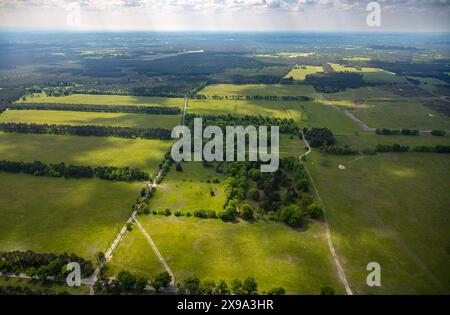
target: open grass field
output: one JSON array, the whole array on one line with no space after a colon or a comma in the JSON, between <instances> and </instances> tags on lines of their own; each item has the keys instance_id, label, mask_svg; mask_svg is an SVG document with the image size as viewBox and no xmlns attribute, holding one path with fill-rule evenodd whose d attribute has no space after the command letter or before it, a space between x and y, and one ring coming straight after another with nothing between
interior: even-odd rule
<instances>
[{"instance_id":1,"label":"open grass field","mask_svg":"<svg viewBox=\"0 0 450 315\"><path fill-rule=\"evenodd\" d=\"M304 81L307 75L316 73L324 71L322 66L302 66L297 65L284 77L287 78L293 77L294 81Z\"/></svg>"},{"instance_id":2,"label":"open grass field","mask_svg":"<svg viewBox=\"0 0 450 315\"><path fill-rule=\"evenodd\" d=\"M422 105L419 101L413 99L400 102L396 101L392 102L367 102L368 107L355 109L352 110L353 114L367 124L368 126L376 128L388 128L395 129L406 128L424 130L431 130L435 129L450 130L450 118L432 110Z\"/></svg>"},{"instance_id":3,"label":"open grass field","mask_svg":"<svg viewBox=\"0 0 450 315\"><path fill-rule=\"evenodd\" d=\"M132 204L139 194L143 183L120 183L94 179L72 179L41 177L37 177L25 174L12 174L0 172L0 251L21 250L33 250L37 252L73 253L94 261L94 256L97 251L106 251L127 218Z\"/></svg>"},{"instance_id":4,"label":"open grass field","mask_svg":"<svg viewBox=\"0 0 450 315\"><path fill-rule=\"evenodd\" d=\"M305 145L303 141L298 136L285 134L280 134L280 139L279 148L280 158L287 157L291 156L298 157L306 151L305 149Z\"/></svg>"},{"instance_id":5,"label":"open grass field","mask_svg":"<svg viewBox=\"0 0 450 315\"><path fill-rule=\"evenodd\" d=\"M210 220L184 217L180 218L149 215L139 220L151 236L174 273L177 282L191 275L204 279L208 278L216 280L223 279L229 282L235 278L255 277L260 294L274 287L283 286L289 294L319 294L321 286L332 286L338 293L342 293L342 289L336 277L330 254L327 247L322 223L312 223L306 231L298 231L290 228L283 224L259 222L255 223L225 223L219 220Z\"/></svg>"},{"instance_id":6,"label":"open grass field","mask_svg":"<svg viewBox=\"0 0 450 315\"><path fill-rule=\"evenodd\" d=\"M450 219L448 210L450 206L450 183L447 179L450 175L450 161L447 155L411 153L359 157L325 156L313 152L306 163L314 178L326 208L332 234L332 238L351 287L356 294L417 294L448 293L450 289L450 279L448 271L450 234ZM369 262L378 262L381 266L382 286L370 288L366 284L367 271L366 267ZM346 166L346 170L337 169L340 164Z\"/></svg>"},{"instance_id":7,"label":"open grass field","mask_svg":"<svg viewBox=\"0 0 450 315\"><path fill-rule=\"evenodd\" d=\"M181 120L179 115L155 115L141 114L119 113L107 113L87 112L65 111L35 110L9 110L0 115L0 122L4 123L11 122L15 122L45 124L43 123L52 124L83 125L118 126L149 129L154 128L160 128L171 129L175 126L179 125Z\"/></svg>"},{"instance_id":8,"label":"open grass field","mask_svg":"<svg viewBox=\"0 0 450 315\"><path fill-rule=\"evenodd\" d=\"M226 100L222 101L212 100L189 100L188 113L208 115L258 115L282 118L292 118L302 127L327 127L337 133L352 133L359 130L359 127L349 118L344 113L329 106L324 105L319 102L293 102L271 101L236 101Z\"/></svg>"},{"instance_id":9,"label":"open grass field","mask_svg":"<svg viewBox=\"0 0 450 315\"><path fill-rule=\"evenodd\" d=\"M147 171L151 174L155 173L158 169L158 165L163 159L166 152L170 149L172 142L149 139L126 139L110 137L81 137L66 135L47 135L11 133L4 133L0 132L0 153L1 159L7 160L32 162L37 160L49 163L56 163L63 162L67 164L98 166L113 166L120 167L127 166L139 168Z\"/></svg>"},{"instance_id":10,"label":"open grass field","mask_svg":"<svg viewBox=\"0 0 450 315\"><path fill-rule=\"evenodd\" d=\"M187 162L182 164L183 172L176 172L173 166L165 180L158 186L155 194L150 203L150 210L163 210L167 208L173 211L178 210L185 212L190 211L192 214L194 210L201 209L222 210L225 199L223 187L224 176L216 173L214 168L207 168L203 167L202 162ZM221 183L207 183L207 179L211 179L216 176ZM214 196L211 195L210 191L214 191Z\"/></svg>"},{"instance_id":11,"label":"open grass field","mask_svg":"<svg viewBox=\"0 0 450 315\"><path fill-rule=\"evenodd\" d=\"M58 97L46 96L42 94L36 94L32 97L28 96L24 102L21 98L17 103L48 103L71 104L80 104L103 105L126 105L155 106L182 107L184 103L184 99L180 98L149 97L141 96L132 96L110 95L101 95L79 94L73 94L71 95Z\"/></svg>"},{"instance_id":12,"label":"open grass field","mask_svg":"<svg viewBox=\"0 0 450 315\"><path fill-rule=\"evenodd\" d=\"M215 84L213 85L209 85L199 92L199 94L213 96L211 95L228 96L238 95L245 96L308 96L315 97L317 93L311 85L278 85L256 84L246 84L242 85L228 84Z\"/></svg>"},{"instance_id":13,"label":"open grass field","mask_svg":"<svg viewBox=\"0 0 450 315\"><path fill-rule=\"evenodd\" d=\"M132 231L127 231L124 237L116 248L111 259L107 265L107 275L112 277L117 276L120 272L125 270L148 279L152 279L160 273L165 271L164 267L148 243L143 234L137 227L133 226Z\"/></svg>"},{"instance_id":14,"label":"open grass field","mask_svg":"<svg viewBox=\"0 0 450 315\"><path fill-rule=\"evenodd\" d=\"M355 67L349 67L339 64L333 63L329 63L329 64L333 69L334 71L339 72L375 72L384 71L382 70L377 68L363 67L359 68Z\"/></svg>"},{"instance_id":15,"label":"open grass field","mask_svg":"<svg viewBox=\"0 0 450 315\"><path fill-rule=\"evenodd\" d=\"M425 130L439 129L450 130L450 118L422 105L420 97L402 97L380 87L365 87L357 89L348 89L344 92L324 94L327 99L339 106L353 107L351 112L370 127L379 128L387 128L398 129L405 128Z\"/></svg>"}]
</instances>

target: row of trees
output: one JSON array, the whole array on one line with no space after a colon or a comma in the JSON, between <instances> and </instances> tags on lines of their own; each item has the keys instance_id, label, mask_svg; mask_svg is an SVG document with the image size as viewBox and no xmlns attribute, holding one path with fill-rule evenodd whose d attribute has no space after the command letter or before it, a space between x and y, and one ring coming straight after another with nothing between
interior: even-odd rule
<instances>
[{"instance_id":1,"label":"row of trees","mask_svg":"<svg viewBox=\"0 0 450 315\"><path fill-rule=\"evenodd\" d=\"M419 130L405 128L400 130L383 128L380 128L376 129L376 134L381 135L399 135L412 136L416 136L420 134Z\"/></svg>"},{"instance_id":2,"label":"row of trees","mask_svg":"<svg viewBox=\"0 0 450 315\"><path fill-rule=\"evenodd\" d=\"M3 171L13 173L23 173L30 174L34 176L45 176L71 178L90 178L97 177L105 180L129 182L136 181L145 181L151 179L147 172L131 167L124 167L98 166L100 167L83 166L67 165L63 163L55 164L46 164L40 161L29 162L0 160L0 171Z\"/></svg>"},{"instance_id":3,"label":"row of trees","mask_svg":"<svg viewBox=\"0 0 450 315\"><path fill-rule=\"evenodd\" d=\"M152 129L148 129L125 127L101 126L95 125L80 126L64 125L24 123L0 123L0 131L8 132L25 133L48 134L52 134L61 135L66 134L80 136L97 136L106 137L108 136L124 138L163 139L171 139L171 131L166 129L156 128Z\"/></svg>"},{"instance_id":4,"label":"row of trees","mask_svg":"<svg viewBox=\"0 0 450 315\"><path fill-rule=\"evenodd\" d=\"M185 295L227 295L231 294L238 295L258 295L258 285L256 281L253 277L248 277L243 280L239 279L233 279L229 285L225 280L220 280L216 283L214 280L208 279L200 280L199 278L191 276L185 279L180 283L178 285L179 293ZM267 292L263 292L263 294L274 295L285 295L285 289L281 287L275 287Z\"/></svg>"},{"instance_id":5,"label":"row of trees","mask_svg":"<svg viewBox=\"0 0 450 315\"><path fill-rule=\"evenodd\" d=\"M25 274L31 277L37 277L42 281L46 281L48 277L54 277L54 280L64 280L68 273L66 269L68 262L77 262L80 264L82 277L86 277L92 274L94 270L92 263L74 254L69 254L37 253L30 251L13 251L11 252L0 252L0 273L11 274Z\"/></svg>"},{"instance_id":6,"label":"row of trees","mask_svg":"<svg viewBox=\"0 0 450 315\"><path fill-rule=\"evenodd\" d=\"M388 145L383 145L379 144L376 148L377 153L378 152L409 152L407 151L415 152L419 152L440 153L450 153L450 146L444 146L440 145L432 146L417 146L411 149L409 146L402 146L398 144Z\"/></svg>"},{"instance_id":7,"label":"row of trees","mask_svg":"<svg viewBox=\"0 0 450 315\"><path fill-rule=\"evenodd\" d=\"M222 95L211 95L197 94L191 98L202 100L210 99L213 100L236 100L259 101L311 101L315 99L313 97L305 96L285 96L263 95L230 95L226 96Z\"/></svg>"},{"instance_id":8,"label":"row of trees","mask_svg":"<svg viewBox=\"0 0 450 315\"><path fill-rule=\"evenodd\" d=\"M296 134L299 132L299 128L293 119L278 118L272 117L258 116L244 115L246 116L222 115L204 115L200 116L192 114L187 114L185 117L185 124L191 128L193 128L194 118L202 118L203 127L212 126L212 125L221 127L222 129L228 126L274 126L280 126L280 133L291 133Z\"/></svg>"},{"instance_id":9,"label":"row of trees","mask_svg":"<svg viewBox=\"0 0 450 315\"><path fill-rule=\"evenodd\" d=\"M142 294L148 284L148 280L146 278L134 275L127 271L121 271L118 275L116 279L110 280L103 278L99 279L93 286L93 290L96 295L107 295L109 294L114 295L127 294L131 293L136 294Z\"/></svg>"},{"instance_id":10,"label":"row of trees","mask_svg":"<svg viewBox=\"0 0 450 315\"><path fill-rule=\"evenodd\" d=\"M38 296L47 295L70 295L70 293L66 291L58 292L55 291L47 288L40 289L36 288L32 288L24 286L13 286L7 285L9 286L0 286L0 296L5 295L40 295Z\"/></svg>"},{"instance_id":11,"label":"row of trees","mask_svg":"<svg viewBox=\"0 0 450 315\"><path fill-rule=\"evenodd\" d=\"M41 103L20 103L14 105L9 109L18 110L45 110L68 111L93 112L127 113L149 114L172 115L176 115L181 114L181 109L177 107L148 106L132 105L103 105L81 104L70 104L48 103L45 104Z\"/></svg>"}]
</instances>

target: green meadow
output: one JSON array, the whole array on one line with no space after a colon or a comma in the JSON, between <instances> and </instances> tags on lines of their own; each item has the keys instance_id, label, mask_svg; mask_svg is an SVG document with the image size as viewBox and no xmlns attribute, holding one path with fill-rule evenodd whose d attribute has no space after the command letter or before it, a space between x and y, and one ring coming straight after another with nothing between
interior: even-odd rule
<instances>
[{"instance_id":1,"label":"green meadow","mask_svg":"<svg viewBox=\"0 0 450 315\"><path fill-rule=\"evenodd\" d=\"M12 286L15 287L26 287L33 290L50 290L57 294L61 294L66 292L72 295L89 295L90 291L90 287L83 285L79 287L69 287L64 283L52 282L42 283L41 281L37 280L18 278L12 278L0 277L0 287Z\"/></svg>"},{"instance_id":2,"label":"green meadow","mask_svg":"<svg viewBox=\"0 0 450 315\"><path fill-rule=\"evenodd\" d=\"M134 274L147 278L149 281L160 273L165 271L164 267L148 243L142 232L133 224L132 230L127 232L115 250L111 259L107 265L107 275L112 277L117 275L122 271L128 271Z\"/></svg>"},{"instance_id":3,"label":"green meadow","mask_svg":"<svg viewBox=\"0 0 450 315\"><path fill-rule=\"evenodd\" d=\"M0 172L0 251L25 250L33 250L37 252L67 253L74 253L88 259L94 260L95 252L100 251L106 251L129 215L131 206L142 188L143 183L124 183L112 182L96 179L73 179L38 177L26 174L12 174Z\"/></svg>"},{"instance_id":4,"label":"green meadow","mask_svg":"<svg viewBox=\"0 0 450 315\"><path fill-rule=\"evenodd\" d=\"M241 85L227 84L212 84L214 85L209 85L199 92L199 94L210 96L214 95L225 96L241 95L242 96L309 96L313 97L316 96L316 92L311 85L284 85L278 84L274 85L260 84L245 84Z\"/></svg>"},{"instance_id":5,"label":"green meadow","mask_svg":"<svg viewBox=\"0 0 450 315\"><path fill-rule=\"evenodd\" d=\"M157 115L141 114L119 113L107 113L87 112L65 111L35 110L9 110L0 115L0 123L14 122L44 124L90 125L128 127L149 129L154 128L160 128L171 129L175 126L179 125L181 120L179 115Z\"/></svg>"},{"instance_id":6,"label":"green meadow","mask_svg":"<svg viewBox=\"0 0 450 315\"><path fill-rule=\"evenodd\" d=\"M111 95L101 95L79 94L73 94L66 96L46 96L42 94L35 94L32 96L28 96L25 101L21 99L16 102L19 103L47 103L70 104L80 104L103 105L129 105L152 106L160 106L177 107L182 108L185 99L179 98L149 97L143 96L133 96Z\"/></svg>"},{"instance_id":7,"label":"green meadow","mask_svg":"<svg viewBox=\"0 0 450 315\"><path fill-rule=\"evenodd\" d=\"M304 81L307 75L316 73L324 71L322 66L301 66L297 65L293 67L293 69L284 77L287 78L293 77L294 81Z\"/></svg>"},{"instance_id":8,"label":"green meadow","mask_svg":"<svg viewBox=\"0 0 450 315\"><path fill-rule=\"evenodd\" d=\"M7 160L31 162L38 160L43 162L52 163L56 163L63 162L67 164L79 165L102 166L111 166L122 167L127 166L134 167L146 170L152 174L157 171L159 163L163 160L165 153L169 151L172 141L167 141L148 139L126 139L110 137L82 137L66 135L59 135L7 133L0 132L0 153L1 159Z\"/></svg>"},{"instance_id":9,"label":"green meadow","mask_svg":"<svg viewBox=\"0 0 450 315\"><path fill-rule=\"evenodd\" d=\"M342 112L329 106L324 105L319 102L293 102L271 101L253 101L241 100L237 101L229 100L189 100L188 112L202 115L259 115L271 117L286 118L292 118L302 127L326 127L337 133L352 133L359 130L359 127L348 117Z\"/></svg>"},{"instance_id":10,"label":"green meadow","mask_svg":"<svg viewBox=\"0 0 450 315\"><path fill-rule=\"evenodd\" d=\"M157 189L154 196L150 201L150 210L163 210L167 208L173 211L192 212L198 209L209 209L217 211L222 210L225 199L225 195L223 187L224 176L216 173L214 168L207 168L203 167L202 162L187 162L182 164L183 172L177 172L173 166L164 181L156 187ZM213 183L210 179L217 178L220 183ZM210 194L213 190L214 195ZM209 179L210 183L207 182Z\"/></svg>"},{"instance_id":11,"label":"green meadow","mask_svg":"<svg viewBox=\"0 0 450 315\"><path fill-rule=\"evenodd\" d=\"M282 223L269 223L261 222L249 223L242 221L238 223L225 223L220 220L214 220L182 217L178 218L174 216L168 217L150 215L139 219L152 238L175 275L177 282L189 276L195 276L201 279L209 278L216 281L223 279L229 283L232 279L237 278L243 279L252 275L258 283L258 289L260 293L282 285L286 290L287 294L319 294L321 286L332 286L339 293L344 293L338 281L324 235L324 226L319 223L312 223L306 231L300 231L292 229Z\"/></svg>"},{"instance_id":12,"label":"green meadow","mask_svg":"<svg viewBox=\"0 0 450 315\"><path fill-rule=\"evenodd\" d=\"M450 184L447 179L450 175L450 161L446 155L411 153L356 157L329 156L313 153L306 163L313 176L326 208L332 238L351 287L356 294L437 294L448 293L450 289L450 279L447 268L450 255L448 246L450 239L449 224L450 192ZM378 262L381 266L382 287L367 287L366 282L367 272L366 267L369 262ZM337 165L344 165L346 170L339 169Z\"/></svg>"}]
</instances>

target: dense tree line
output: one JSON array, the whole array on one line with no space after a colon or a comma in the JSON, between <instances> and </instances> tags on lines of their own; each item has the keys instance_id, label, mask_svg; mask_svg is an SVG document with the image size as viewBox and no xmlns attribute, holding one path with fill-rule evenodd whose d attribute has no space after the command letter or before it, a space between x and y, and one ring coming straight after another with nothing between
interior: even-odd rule
<instances>
[{"instance_id":1,"label":"dense tree line","mask_svg":"<svg viewBox=\"0 0 450 315\"><path fill-rule=\"evenodd\" d=\"M325 146L321 148L321 151L328 154L338 155L342 155L346 156L347 155L358 155L360 152L349 147L348 146L340 147L333 145L329 146Z\"/></svg>"},{"instance_id":2,"label":"dense tree line","mask_svg":"<svg viewBox=\"0 0 450 315\"><path fill-rule=\"evenodd\" d=\"M376 151L379 152L406 152L410 151L417 152L441 153L450 153L450 146L444 146L440 145L432 146L417 146L411 149L409 146L402 146L398 144L388 145L384 145L380 144L376 146Z\"/></svg>"},{"instance_id":3,"label":"dense tree line","mask_svg":"<svg viewBox=\"0 0 450 315\"><path fill-rule=\"evenodd\" d=\"M233 279L229 284L224 280L220 280L216 283L213 279L207 279L201 280L195 276L190 276L177 285L179 290L179 293L183 295L227 295L231 294L236 295L258 295L258 285L256 281L253 277L248 277L243 280L239 279ZM285 289L281 287L276 287L266 292L262 292L263 294L272 295L285 295Z\"/></svg>"},{"instance_id":4,"label":"dense tree line","mask_svg":"<svg viewBox=\"0 0 450 315\"><path fill-rule=\"evenodd\" d=\"M436 136L441 136L441 137L446 135L446 131L442 130L432 130L431 133L431 135Z\"/></svg>"},{"instance_id":5,"label":"dense tree line","mask_svg":"<svg viewBox=\"0 0 450 315\"><path fill-rule=\"evenodd\" d=\"M102 166L96 167L67 165L63 163L55 164L46 164L40 161L28 162L23 162L0 160L0 171L3 171L13 173L24 173L36 176L65 177L63 178L90 178L97 177L105 180L131 182L132 181L145 181L150 179L149 174L139 169L128 167L118 167Z\"/></svg>"},{"instance_id":6,"label":"dense tree line","mask_svg":"<svg viewBox=\"0 0 450 315\"><path fill-rule=\"evenodd\" d=\"M259 101L311 101L315 99L313 97L305 96L286 96L264 95L230 95L226 96L222 95L210 95L198 94L191 98L203 100L209 99L212 100L236 100Z\"/></svg>"},{"instance_id":7,"label":"dense tree line","mask_svg":"<svg viewBox=\"0 0 450 315\"><path fill-rule=\"evenodd\" d=\"M8 132L25 133L48 134L52 134L61 135L66 134L80 136L97 136L106 137L108 136L124 138L163 139L171 139L171 132L170 130L158 128L148 129L125 127L104 126L92 125L81 126L65 125L56 125L28 123L0 123L0 131Z\"/></svg>"},{"instance_id":8,"label":"dense tree line","mask_svg":"<svg viewBox=\"0 0 450 315\"><path fill-rule=\"evenodd\" d=\"M358 73L336 72L332 72L330 73L316 73L307 75L305 79L305 83L313 85L316 91L326 93L333 93L337 92L342 91L348 88L358 88L363 87L368 85L364 80L362 75Z\"/></svg>"},{"instance_id":9,"label":"dense tree line","mask_svg":"<svg viewBox=\"0 0 450 315\"><path fill-rule=\"evenodd\" d=\"M337 142L336 141L332 132L332 131L327 128L313 128L311 129L306 129L304 130L304 134L306 139L312 147L330 146L335 144Z\"/></svg>"},{"instance_id":10,"label":"dense tree line","mask_svg":"<svg viewBox=\"0 0 450 315\"><path fill-rule=\"evenodd\" d=\"M377 128L376 130L376 134L381 135L400 135L411 136L415 136L419 135L419 130L405 128L400 130L383 128Z\"/></svg>"},{"instance_id":11,"label":"dense tree line","mask_svg":"<svg viewBox=\"0 0 450 315\"><path fill-rule=\"evenodd\" d=\"M110 295L131 294L129 293L138 294L142 294L148 282L146 278L134 275L127 271L122 271L118 274L117 279L110 280L102 278L102 279L97 280L93 287L94 293L97 295Z\"/></svg>"},{"instance_id":12,"label":"dense tree line","mask_svg":"<svg viewBox=\"0 0 450 315\"><path fill-rule=\"evenodd\" d=\"M293 119L280 118L260 116L253 116L247 115L243 116L225 115L203 115L187 114L185 117L185 124L191 128L193 128L194 118L202 118L203 127L212 126L212 125L221 127L222 129L228 126L245 126L243 127L252 126L280 126L280 133L291 133L296 134L300 131L298 127Z\"/></svg>"},{"instance_id":13,"label":"dense tree line","mask_svg":"<svg viewBox=\"0 0 450 315\"><path fill-rule=\"evenodd\" d=\"M67 275L66 267L69 262L77 262L80 264L82 277L89 277L94 271L92 263L74 254L69 254L37 253L30 251L14 251L10 252L0 252L0 272L7 274L25 274L31 277L37 277L44 282L49 277L53 277L57 280L63 280Z\"/></svg>"},{"instance_id":14,"label":"dense tree line","mask_svg":"<svg viewBox=\"0 0 450 315\"><path fill-rule=\"evenodd\" d=\"M46 110L69 111L94 112L124 113L152 114L171 115L177 115L181 113L181 109L177 107L148 106L122 105L102 105L80 104L69 104L49 103L45 104L41 103L19 103L9 108L15 110Z\"/></svg>"},{"instance_id":15,"label":"dense tree line","mask_svg":"<svg viewBox=\"0 0 450 315\"><path fill-rule=\"evenodd\" d=\"M41 289L25 287L26 286L0 286L0 296L3 295L40 295L38 296L47 295L70 295L70 293L66 291L59 292L46 288Z\"/></svg>"}]
</instances>

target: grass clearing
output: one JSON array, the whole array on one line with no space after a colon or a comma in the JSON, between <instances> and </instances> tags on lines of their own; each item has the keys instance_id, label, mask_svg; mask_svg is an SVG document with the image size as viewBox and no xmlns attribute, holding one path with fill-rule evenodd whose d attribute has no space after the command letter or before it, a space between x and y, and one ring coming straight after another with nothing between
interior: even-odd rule
<instances>
[{"instance_id":1,"label":"grass clearing","mask_svg":"<svg viewBox=\"0 0 450 315\"><path fill-rule=\"evenodd\" d=\"M137 275L147 278L148 280L152 279L160 273L166 271L158 258L151 248L142 232L134 225L133 226L132 231L127 231L124 237L116 248L111 259L107 265L107 276L117 276L120 272L125 270Z\"/></svg>"},{"instance_id":2,"label":"grass clearing","mask_svg":"<svg viewBox=\"0 0 450 315\"><path fill-rule=\"evenodd\" d=\"M334 244L354 293L359 294L425 294L448 293L450 288L450 279L448 270L450 233L449 232L450 183L447 179L450 175L450 161L447 155L411 153L358 157L324 156L314 152L306 163L314 178L326 207ZM367 271L366 267L369 262L379 262L382 269L382 286L369 288L366 284ZM340 164L346 166L346 170L337 169Z\"/></svg>"},{"instance_id":3,"label":"grass clearing","mask_svg":"<svg viewBox=\"0 0 450 315\"><path fill-rule=\"evenodd\" d=\"M323 225L319 223L312 223L306 231L298 231L290 228L283 224L259 222L253 223L225 223L219 220L210 220L194 218L185 218L155 216L151 215L146 217L141 217L140 221L154 240L159 250L175 274L176 282L192 275L202 279L209 278L216 280L223 279L229 283L232 279L253 276L258 283L258 289L260 293L275 287L281 286L285 288L288 294L319 294L321 286L333 286L338 293L343 293L335 273L324 235Z\"/></svg>"},{"instance_id":4,"label":"grass clearing","mask_svg":"<svg viewBox=\"0 0 450 315\"><path fill-rule=\"evenodd\" d=\"M1 159L17 161L32 162L37 160L48 163L56 163L63 162L67 164L79 165L102 166L111 166L122 167L127 166L134 167L145 170L152 174L158 170L159 163L163 160L165 154L170 148L172 142L152 139L126 139L110 137L82 137L66 135L29 134L11 133L6 133L0 132L0 153Z\"/></svg>"},{"instance_id":5,"label":"grass clearing","mask_svg":"<svg viewBox=\"0 0 450 315\"><path fill-rule=\"evenodd\" d=\"M359 130L359 127L348 117L344 113L329 106L324 105L319 102L293 102L271 101L236 101L226 100L222 101L212 100L189 100L188 112L203 115L237 115L241 116L245 115L277 117L278 118L291 118L295 120L300 127L327 127L337 133L353 133Z\"/></svg>"},{"instance_id":6,"label":"grass clearing","mask_svg":"<svg viewBox=\"0 0 450 315\"><path fill-rule=\"evenodd\" d=\"M192 214L194 210L201 209L222 210L225 199L225 195L223 187L224 176L216 173L214 168L207 168L203 167L202 162L187 162L182 164L183 172L177 172L173 166L165 180L158 186L155 194L150 203L150 210L163 210L167 208L173 211L178 210L185 212L190 211ZM207 183L207 179L211 179L216 176L221 183ZM210 191L214 191L214 196L211 195Z\"/></svg>"},{"instance_id":7,"label":"grass clearing","mask_svg":"<svg viewBox=\"0 0 450 315\"><path fill-rule=\"evenodd\" d=\"M23 250L32 250L37 252L74 253L94 262L94 256L97 251L106 251L127 219L132 204L139 194L143 183L124 183L112 182L96 179L72 179L41 177L37 177L25 174L12 174L0 172L0 251Z\"/></svg>"},{"instance_id":8,"label":"grass clearing","mask_svg":"<svg viewBox=\"0 0 450 315\"><path fill-rule=\"evenodd\" d=\"M340 64L330 63L329 64L333 69L334 71L339 72L381 72L385 71L377 68L363 67L348 67Z\"/></svg>"},{"instance_id":9,"label":"grass clearing","mask_svg":"<svg viewBox=\"0 0 450 315\"><path fill-rule=\"evenodd\" d=\"M119 113L107 113L87 112L65 111L36 110L9 110L0 115L0 123L14 122L44 124L88 125L113 126L141 128L147 129L156 128L161 128L170 129L180 124L180 116L176 115L157 115L141 114Z\"/></svg>"},{"instance_id":10,"label":"grass clearing","mask_svg":"<svg viewBox=\"0 0 450 315\"><path fill-rule=\"evenodd\" d=\"M171 98L157 97L135 96L109 95L72 94L67 96L53 97L55 96L46 96L43 94L35 94L32 96L28 96L24 102L21 98L17 103L47 103L70 104L80 104L103 105L121 105L160 106L177 107L182 108L184 102L184 98Z\"/></svg>"},{"instance_id":11,"label":"grass clearing","mask_svg":"<svg viewBox=\"0 0 450 315\"><path fill-rule=\"evenodd\" d=\"M293 69L284 77L287 78L293 77L294 81L304 81L307 75L316 73L324 71L322 66L301 66L297 65L293 67Z\"/></svg>"},{"instance_id":12,"label":"grass clearing","mask_svg":"<svg viewBox=\"0 0 450 315\"><path fill-rule=\"evenodd\" d=\"M245 84L241 85L229 84L212 84L214 85L209 85L199 92L199 94L210 96L216 95L223 96L233 96L237 95L244 96L308 96L315 97L317 93L311 85L286 85L276 84L272 85L264 84Z\"/></svg>"}]
</instances>

